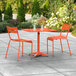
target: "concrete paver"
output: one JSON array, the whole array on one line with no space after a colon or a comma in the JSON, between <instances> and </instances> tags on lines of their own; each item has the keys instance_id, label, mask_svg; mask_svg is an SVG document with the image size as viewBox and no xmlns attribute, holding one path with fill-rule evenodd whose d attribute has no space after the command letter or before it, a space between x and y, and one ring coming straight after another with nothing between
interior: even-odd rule
<instances>
[{"instance_id":1,"label":"concrete paver","mask_svg":"<svg viewBox=\"0 0 76 76\"><path fill-rule=\"evenodd\" d=\"M70 56L69 51L66 40L62 40L63 46L63 51L64 51L62 54L61 49L60 42L59 40L55 41L55 47L54 52L55 50L55 55L53 58L52 53L52 43L53 42L49 41L49 55L48 57L44 56L42 56L34 58L31 60L30 56L28 55L31 51L31 47L29 46L32 46L28 43L24 43L24 55L22 58L22 51L21 47L20 50L20 55L19 62L17 62L18 47L18 43L14 42L11 42L10 48L9 49L7 58L5 60L5 55L9 39L8 34L6 33L2 33L4 34L0 34L0 76L75 76L76 74L76 38L74 37L69 33L68 39L69 41L70 47L72 52L72 56ZM40 34L40 50L45 53L46 53L47 49L46 40L48 36L54 36L59 35L59 32L43 32L41 33ZM19 30L20 37L24 39L32 40L34 45L33 48L34 51L37 51L37 33L32 33ZM63 33L64 35L66 34L64 33ZM13 36L12 34L13 38L15 35Z\"/></svg>"}]
</instances>

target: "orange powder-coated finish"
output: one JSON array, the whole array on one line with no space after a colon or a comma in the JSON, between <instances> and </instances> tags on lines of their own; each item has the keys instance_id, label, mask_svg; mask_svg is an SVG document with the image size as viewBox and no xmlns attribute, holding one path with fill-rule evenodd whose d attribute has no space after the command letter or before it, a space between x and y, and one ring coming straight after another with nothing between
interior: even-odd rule
<instances>
[{"instance_id":1,"label":"orange powder-coated finish","mask_svg":"<svg viewBox=\"0 0 76 76\"><path fill-rule=\"evenodd\" d=\"M44 32L53 31L57 31L53 29L44 28L43 30L39 29L34 29L36 30L32 29L22 29L23 31L32 32L37 32L37 52L33 52L32 54L36 54L33 56L35 57L39 55L43 55L47 56L49 55L42 52L40 52L40 32ZM30 54L31 54L31 53L30 52Z\"/></svg>"},{"instance_id":2,"label":"orange powder-coated finish","mask_svg":"<svg viewBox=\"0 0 76 76\"><path fill-rule=\"evenodd\" d=\"M31 40L28 40L20 39L17 27L11 27L7 26L7 28L8 34L10 39L8 45L5 58L7 58L8 48L9 50L10 41L20 42L19 43L18 53L17 62L19 59L20 48L20 44L22 41L22 57L23 55L23 42L26 42L31 43L31 60L32 58L33 46L33 44ZM12 39L10 33L14 33L17 34L18 38L16 39Z\"/></svg>"},{"instance_id":3,"label":"orange powder-coated finish","mask_svg":"<svg viewBox=\"0 0 76 76\"><path fill-rule=\"evenodd\" d=\"M48 40L51 40L52 42L52 56L54 56L54 40L60 39L61 49L63 53L63 49L61 39L66 39L67 41L68 46L70 54L71 56L71 52L70 48L67 37L68 35L68 33L70 29L71 25L65 24L63 24L62 29L60 35L61 36L52 36L47 38L47 54L48 52ZM63 36L62 33L63 29L64 30L68 31L66 36Z\"/></svg>"}]
</instances>

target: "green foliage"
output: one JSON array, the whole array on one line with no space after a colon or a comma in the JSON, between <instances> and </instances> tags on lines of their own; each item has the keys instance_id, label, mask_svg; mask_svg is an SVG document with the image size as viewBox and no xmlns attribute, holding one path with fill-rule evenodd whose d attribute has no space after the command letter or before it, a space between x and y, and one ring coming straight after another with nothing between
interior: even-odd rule
<instances>
[{"instance_id":1,"label":"green foliage","mask_svg":"<svg viewBox=\"0 0 76 76\"><path fill-rule=\"evenodd\" d=\"M47 11L49 7L49 0L46 0L44 4L43 5L43 6Z\"/></svg>"},{"instance_id":2,"label":"green foliage","mask_svg":"<svg viewBox=\"0 0 76 76\"><path fill-rule=\"evenodd\" d=\"M19 0L12 0L14 1L10 1L12 8L13 13L17 13L18 6L18 2L17 1Z\"/></svg>"},{"instance_id":3,"label":"green foliage","mask_svg":"<svg viewBox=\"0 0 76 76\"><path fill-rule=\"evenodd\" d=\"M59 21L57 17L56 18L53 12L52 15L46 22L46 24L45 28L55 28L58 32L61 28L62 22Z\"/></svg>"},{"instance_id":4,"label":"green foliage","mask_svg":"<svg viewBox=\"0 0 76 76\"><path fill-rule=\"evenodd\" d=\"M76 21L74 21L74 17L76 20L76 17L73 11L73 8L74 0L68 0L68 2L66 3L68 11L67 13L69 17L69 22L71 25L75 25L73 24L76 23Z\"/></svg>"},{"instance_id":5,"label":"green foliage","mask_svg":"<svg viewBox=\"0 0 76 76\"><path fill-rule=\"evenodd\" d=\"M76 17L72 16L68 17L70 16L58 17L56 16L60 14L61 13L57 12L56 15L54 13L50 14L52 15L46 22L46 26L44 26L48 28L52 28L52 27L57 29L59 32L59 29L61 29L63 23L70 24L71 24L71 28L70 31L72 31L74 26L76 23Z\"/></svg>"},{"instance_id":6,"label":"green foliage","mask_svg":"<svg viewBox=\"0 0 76 76\"><path fill-rule=\"evenodd\" d=\"M59 8L63 6L64 4L64 0L63 1L59 0L53 0L51 1L50 10L55 14L59 9Z\"/></svg>"},{"instance_id":7,"label":"green foliage","mask_svg":"<svg viewBox=\"0 0 76 76\"><path fill-rule=\"evenodd\" d=\"M37 14L37 12L40 16L41 12L40 7L38 0L34 0L32 7L32 16Z\"/></svg>"},{"instance_id":8,"label":"green foliage","mask_svg":"<svg viewBox=\"0 0 76 76\"><path fill-rule=\"evenodd\" d=\"M47 18L49 18L50 14L49 11L50 13L50 1L48 0L46 0L44 4L43 2L42 9L42 11L41 11L44 17L45 16Z\"/></svg>"},{"instance_id":9,"label":"green foliage","mask_svg":"<svg viewBox=\"0 0 76 76\"><path fill-rule=\"evenodd\" d=\"M74 0L67 0L69 1L65 4L67 5L68 12L67 12L69 17L73 15L73 6Z\"/></svg>"},{"instance_id":10,"label":"green foliage","mask_svg":"<svg viewBox=\"0 0 76 76\"><path fill-rule=\"evenodd\" d=\"M22 22L22 23L18 25L18 29L24 29L29 28L33 28L33 27L31 22Z\"/></svg>"},{"instance_id":11,"label":"green foliage","mask_svg":"<svg viewBox=\"0 0 76 76\"><path fill-rule=\"evenodd\" d=\"M58 11L59 11L59 16L62 17L68 16L68 12L67 14L68 10L66 6L67 5L62 6L64 7L60 7Z\"/></svg>"},{"instance_id":12,"label":"green foliage","mask_svg":"<svg viewBox=\"0 0 76 76\"><path fill-rule=\"evenodd\" d=\"M0 33L7 32L6 26L8 25L9 26L13 26L11 25L5 21L4 22L0 22Z\"/></svg>"},{"instance_id":13,"label":"green foliage","mask_svg":"<svg viewBox=\"0 0 76 76\"><path fill-rule=\"evenodd\" d=\"M23 0L19 0L18 7L17 15L17 19L21 22L25 21L25 12L23 2Z\"/></svg>"},{"instance_id":14,"label":"green foliage","mask_svg":"<svg viewBox=\"0 0 76 76\"><path fill-rule=\"evenodd\" d=\"M0 0L0 9L3 13L4 11L7 0Z\"/></svg>"},{"instance_id":15,"label":"green foliage","mask_svg":"<svg viewBox=\"0 0 76 76\"><path fill-rule=\"evenodd\" d=\"M29 20L35 20L40 18L39 14L38 13L34 15L33 15L31 19Z\"/></svg>"},{"instance_id":16,"label":"green foliage","mask_svg":"<svg viewBox=\"0 0 76 76\"><path fill-rule=\"evenodd\" d=\"M8 20L12 19L12 8L9 2L7 2L4 13L4 20Z\"/></svg>"},{"instance_id":17,"label":"green foliage","mask_svg":"<svg viewBox=\"0 0 76 76\"><path fill-rule=\"evenodd\" d=\"M2 20L2 13L0 9L0 23Z\"/></svg>"},{"instance_id":18,"label":"green foliage","mask_svg":"<svg viewBox=\"0 0 76 76\"><path fill-rule=\"evenodd\" d=\"M32 17L28 22L32 23L32 27L34 25L38 26L38 20L40 17L38 13L37 14L32 16Z\"/></svg>"},{"instance_id":19,"label":"green foliage","mask_svg":"<svg viewBox=\"0 0 76 76\"><path fill-rule=\"evenodd\" d=\"M9 20L8 23L14 26L15 27L16 27L21 23L16 19L11 19L13 20Z\"/></svg>"},{"instance_id":20,"label":"green foliage","mask_svg":"<svg viewBox=\"0 0 76 76\"><path fill-rule=\"evenodd\" d=\"M27 13L31 14L32 12L32 4L33 0L23 0L24 5L25 13Z\"/></svg>"}]
</instances>

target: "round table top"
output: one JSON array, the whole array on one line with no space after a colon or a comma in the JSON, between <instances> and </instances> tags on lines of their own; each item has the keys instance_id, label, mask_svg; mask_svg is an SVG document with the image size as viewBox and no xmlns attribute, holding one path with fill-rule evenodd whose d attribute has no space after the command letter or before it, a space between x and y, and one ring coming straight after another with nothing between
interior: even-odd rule
<instances>
[{"instance_id":1,"label":"round table top","mask_svg":"<svg viewBox=\"0 0 76 76\"><path fill-rule=\"evenodd\" d=\"M36 28L38 29L22 29L23 31L32 32L44 32L53 31L57 31L54 29L43 28L45 29Z\"/></svg>"}]
</instances>

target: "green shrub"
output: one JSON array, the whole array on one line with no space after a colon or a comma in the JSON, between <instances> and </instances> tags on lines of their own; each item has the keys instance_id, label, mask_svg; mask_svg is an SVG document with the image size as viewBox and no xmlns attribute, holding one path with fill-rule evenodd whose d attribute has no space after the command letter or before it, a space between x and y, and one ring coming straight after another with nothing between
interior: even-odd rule
<instances>
[{"instance_id":1,"label":"green shrub","mask_svg":"<svg viewBox=\"0 0 76 76\"><path fill-rule=\"evenodd\" d=\"M72 16L73 12L73 8L74 0L68 0L67 5L66 3L68 11L69 12L67 12L69 17Z\"/></svg>"},{"instance_id":2,"label":"green shrub","mask_svg":"<svg viewBox=\"0 0 76 76\"><path fill-rule=\"evenodd\" d=\"M67 5L62 6L64 7L60 7L58 11L59 11L59 16L62 17L68 16L68 12L67 14L68 10L66 6Z\"/></svg>"},{"instance_id":3,"label":"green shrub","mask_svg":"<svg viewBox=\"0 0 76 76\"><path fill-rule=\"evenodd\" d=\"M0 33L7 32L6 26L8 25L9 26L13 26L11 25L5 21L4 22L0 22Z\"/></svg>"},{"instance_id":4,"label":"green shrub","mask_svg":"<svg viewBox=\"0 0 76 76\"><path fill-rule=\"evenodd\" d=\"M4 20L8 20L12 19L12 8L10 4L8 3L10 2L7 2L4 13Z\"/></svg>"},{"instance_id":5,"label":"green shrub","mask_svg":"<svg viewBox=\"0 0 76 76\"><path fill-rule=\"evenodd\" d=\"M33 28L33 24L30 22L23 22L17 26L19 30L20 29L29 29ZM36 28L40 28L40 27L37 23Z\"/></svg>"},{"instance_id":6,"label":"green shrub","mask_svg":"<svg viewBox=\"0 0 76 76\"><path fill-rule=\"evenodd\" d=\"M17 15L17 19L21 22L25 21L25 12L23 2L23 0L19 0L18 7Z\"/></svg>"},{"instance_id":7,"label":"green shrub","mask_svg":"<svg viewBox=\"0 0 76 76\"><path fill-rule=\"evenodd\" d=\"M31 19L29 20L35 20L40 18L39 14L38 13L34 15L33 15Z\"/></svg>"},{"instance_id":8,"label":"green shrub","mask_svg":"<svg viewBox=\"0 0 76 76\"><path fill-rule=\"evenodd\" d=\"M13 20L9 20L8 23L14 26L15 27L16 27L21 23L16 19L11 19Z\"/></svg>"},{"instance_id":9,"label":"green shrub","mask_svg":"<svg viewBox=\"0 0 76 76\"><path fill-rule=\"evenodd\" d=\"M0 23L2 20L2 13L0 9Z\"/></svg>"},{"instance_id":10,"label":"green shrub","mask_svg":"<svg viewBox=\"0 0 76 76\"><path fill-rule=\"evenodd\" d=\"M50 14L52 15L46 22L46 26L44 27L51 28L55 28L59 31L60 28L61 30L63 23L67 24L71 24L70 32L71 31L73 31L73 28L76 28L75 26L76 24L76 18L74 17L70 17L72 16L68 17L70 16L60 17L55 16L61 13L57 12L56 15L54 13Z\"/></svg>"},{"instance_id":11,"label":"green shrub","mask_svg":"<svg viewBox=\"0 0 76 76\"><path fill-rule=\"evenodd\" d=\"M33 27L31 22L22 22L22 23L18 25L18 29L24 29L29 28L33 28Z\"/></svg>"},{"instance_id":12,"label":"green shrub","mask_svg":"<svg viewBox=\"0 0 76 76\"><path fill-rule=\"evenodd\" d=\"M37 12L40 16L41 12L40 7L38 0L34 0L32 8L32 16L37 14Z\"/></svg>"},{"instance_id":13,"label":"green shrub","mask_svg":"<svg viewBox=\"0 0 76 76\"><path fill-rule=\"evenodd\" d=\"M31 25L35 24L37 27L38 23L38 20L40 17L38 13L35 15L34 14L30 20L27 21L31 23L33 24Z\"/></svg>"},{"instance_id":14,"label":"green shrub","mask_svg":"<svg viewBox=\"0 0 76 76\"><path fill-rule=\"evenodd\" d=\"M51 13L57 14L55 13L60 9L58 8L63 7L64 3L64 0L50 0L51 2L50 7Z\"/></svg>"},{"instance_id":15,"label":"green shrub","mask_svg":"<svg viewBox=\"0 0 76 76\"><path fill-rule=\"evenodd\" d=\"M41 11L44 17L49 18L51 16L50 13L51 12L50 9L50 4L49 0L46 0L44 4L42 6L42 11Z\"/></svg>"}]
</instances>

